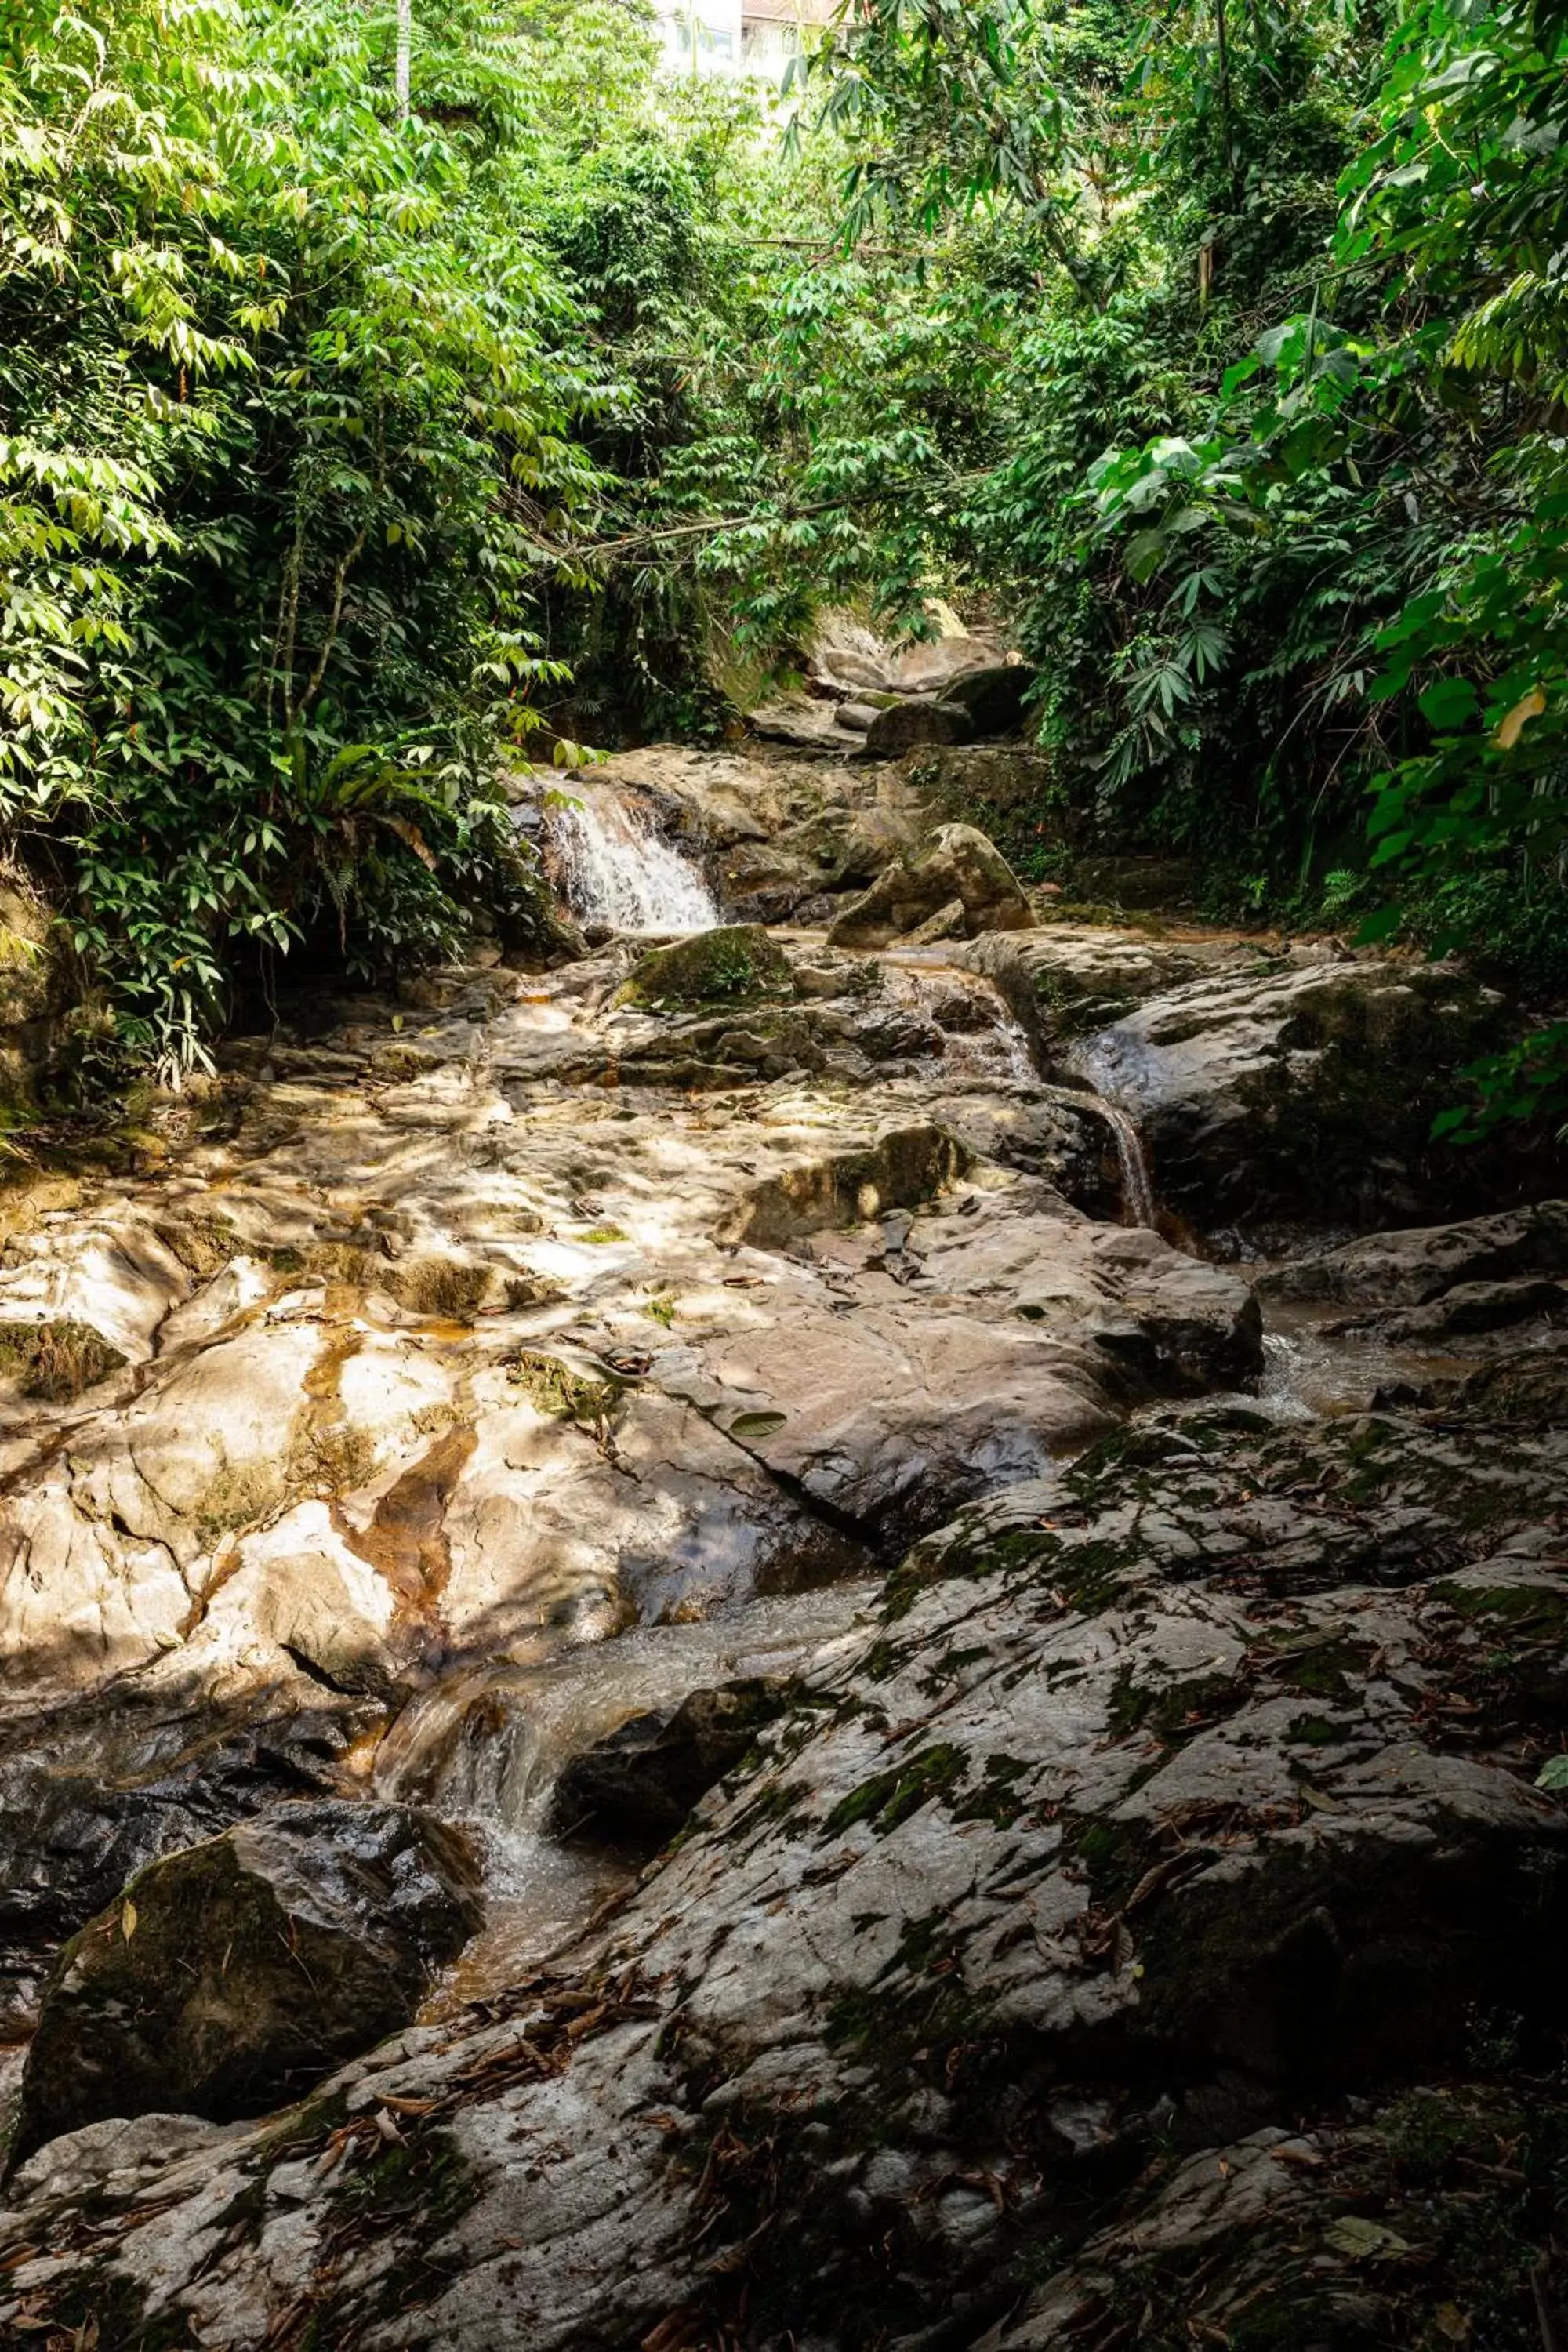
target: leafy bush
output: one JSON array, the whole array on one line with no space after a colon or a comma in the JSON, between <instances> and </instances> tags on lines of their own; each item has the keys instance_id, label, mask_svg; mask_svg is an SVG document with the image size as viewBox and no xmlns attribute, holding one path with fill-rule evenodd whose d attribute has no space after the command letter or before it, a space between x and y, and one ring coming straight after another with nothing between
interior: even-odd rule
<instances>
[{"instance_id":1,"label":"leafy bush","mask_svg":"<svg viewBox=\"0 0 1568 2352\"><path fill-rule=\"evenodd\" d=\"M457 891L488 877L500 887L514 856L494 807L492 744L510 698L560 667L542 660L527 618L536 541L595 490L595 469L570 435L604 397L584 371L570 298L507 218L505 82L444 124L395 119L383 30L331 0L244 8L237 0L108 0L68 16L35 5L8 9L0 36L0 541L7 554L0 820L69 892L77 945L109 984L126 1039L174 1072L196 1059L224 1009L237 954L334 929L355 962L451 942L465 921ZM442 55L420 61L445 87Z\"/></svg>"}]
</instances>

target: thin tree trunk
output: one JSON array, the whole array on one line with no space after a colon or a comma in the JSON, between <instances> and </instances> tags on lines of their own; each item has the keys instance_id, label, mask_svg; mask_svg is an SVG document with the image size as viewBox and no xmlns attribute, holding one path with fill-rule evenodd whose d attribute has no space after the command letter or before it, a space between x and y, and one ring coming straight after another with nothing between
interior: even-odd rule
<instances>
[{"instance_id":1,"label":"thin tree trunk","mask_svg":"<svg viewBox=\"0 0 1568 2352\"><path fill-rule=\"evenodd\" d=\"M397 0L395 66L395 89L399 121L406 122L410 112L411 76L412 0Z\"/></svg>"},{"instance_id":2,"label":"thin tree trunk","mask_svg":"<svg viewBox=\"0 0 1568 2352\"><path fill-rule=\"evenodd\" d=\"M1242 208L1242 194L1234 120L1230 58L1226 13L1226 0L1215 0L1215 18L1218 62L1218 75L1227 170L1231 189L1233 209L1239 214Z\"/></svg>"}]
</instances>

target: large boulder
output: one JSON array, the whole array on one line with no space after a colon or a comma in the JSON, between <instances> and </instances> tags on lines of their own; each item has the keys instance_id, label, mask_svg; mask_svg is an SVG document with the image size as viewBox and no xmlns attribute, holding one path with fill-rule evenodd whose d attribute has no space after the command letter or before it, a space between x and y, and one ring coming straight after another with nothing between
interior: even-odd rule
<instances>
[{"instance_id":1,"label":"large boulder","mask_svg":"<svg viewBox=\"0 0 1568 2352\"><path fill-rule=\"evenodd\" d=\"M54 2137L107 2117L175 2111L225 2121L273 2107L412 2017L437 1968L456 1954L479 1921L476 1868L465 1839L443 1823L401 1808L325 1801L286 1807L151 1864L63 1950L27 2059L12 2158L19 2160Z\"/></svg>"},{"instance_id":2,"label":"large boulder","mask_svg":"<svg viewBox=\"0 0 1568 2352\"><path fill-rule=\"evenodd\" d=\"M0 1740L0 2040L28 2031L59 1947L151 1862L222 1832L239 1820L300 1796L331 1796L350 1748L383 1720L374 1705L324 1690L302 1673L235 1707L192 1706L188 1692L175 1692L161 1706L148 1693L93 1695L52 1712L45 1738L26 1717L7 1725Z\"/></svg>"},{"instance_id":3,"label":"large boulder","mask_svg":"<svg viewBox=\"0 0 1568 2352\"><path fill-rule=\"evenodd\" d=\"M1193 981L1151 999L1074 1047L1068 1066L1136 1118L1152 1159L1160 1197L1212 1230L1236 1220L1319 1217L1366 1225L1447 1202L1485 1184L1497 1172L1429 1139L1434 1114L1463 1089L1462 1068L1504 1034L1500 1001L1450 967L1331 959L1295 967L1270 961L1253 971Z\"/></svg>"},{"instance_id":4,"label":"large boulder","mask_svg":"<svg viewBox=\"0 0 1568 2352\"><path fill-rule=\"evenodd\" d=\"M879 948L915 932L930 919L957 903L963 934L1026 929L1033 920L1028 902L1016 877L995 845L975 827L953 823L939 828L928 851L916 860L895 859L868 888L842 910L828 930L829 944L857 948Z\"/></svg>"},{"instance_id":5,"label":"large boulder","mask_svg":"<svg viewBox=\"0 0 1568 2352\"><path fill-rule=\"evenodd\" d=\"M956 702L911 698L894 701L876 710L864 730L865 749L875 757L896 758L916 746L961 744L969 740L977 730L968 711Z\"/></svg>"},{"instance_id":6,"label":"large boulder","mask_svg":"<svg viewBox=\"0 0 1568 2352\"><path fill-rule=\"evenodd\" d=\"M1568 1275L1568 1201L1548 1201L1466 1221L1379 1233L1271 1270L1258 1285L1263 1297L1373 1307L1425 1307L1461 1286Z\"/></svg>"},{"instance_id":7,"label":"large boulder","mask_svg":"<svg viewBox=\"0 0 1568 2352\"><path fill-rule=\"evenodd\" d=\"M616 1002L628 1005L680 1007L740 1002L792 992L793 983L788 958L761 925L722 925L651 951L637 961L619 991Z\"/></svg>"},{"instance_id":8,"label":"large boulder","mask_svg":"<svg viewBox=\"0 0 1568 2352\"><path fill-rule=\"evenodd\" d=\"M1027 665L1016 660L986 664L965 672L951 681L945 690L945 700L967 711L975 733L980 737L1006 735L1016 731L1022 725L1026 698L1036 674Z\"/></svg>"},{"instance_id":9,"label":"large boulder","mask_svg":"<svg viewBox=\"0 0 1568 2352\"><path fill-rule=\"evenodd\" d=\"M1235 940L1176 940L1126 928L1059 923L984 934L970 942L961 953L965 967L992 980L1031 1034L1061 1045L1117 1022L1143 1003L1198 978L1256 964L1256 952Z\"/></svg>"}]
</instances>

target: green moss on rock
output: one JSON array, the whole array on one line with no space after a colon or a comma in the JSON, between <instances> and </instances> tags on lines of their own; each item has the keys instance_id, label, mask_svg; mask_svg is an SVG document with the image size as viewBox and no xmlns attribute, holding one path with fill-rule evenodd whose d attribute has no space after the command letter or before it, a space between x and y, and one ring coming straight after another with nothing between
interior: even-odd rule
<instances>
[{"instance_id":1,"label":"green moss on rock","mask_svg":"<svg viewBox=\"0 0 1568 2352\"><path fill-rule=\"evenodd\" d=\"M601 1423L615 1408L625 1392L626 1383L609 1375L601 1378L575 1368L559 1357L533 1350L522 1350L508 1362L510 1381L522 1390L538 1412L552 1419L570 1420L586 1427Z\"/></svg>"},{"instance_id":2,"label":"green moss on rock","mask_svg":"<svg viewBox=\"0 0 1568 2352\"><path fill-rule=\"evenodd\" d=\"M14 1384L21 1394L52 1402L67 1402L126 1364L128 1359L90 1325L68 1318L36 1323L11 1321L0 1323L0 1378Z\"/></svg>"},{"instance_id":3,"label":"green moss on rock","mask_svg":"<svg viewBox=\"0 0 1568 2352\"><path fill-rule=\"evenodd\" d=\"M951 1792L964 1777L968 1762L963 1751L952 1743L939 1743L892 1769L876 1775L840 1801L828 1814L823 1825L823 1836L837 1835L858 1822L866 1821L885 1834L934 1797Z\"/></svg>"},{"instance_id":4,"label":"green moss on rock","mask_svg":"<svg viewBox=\"0 0 1568 2352\"><path fill-rule=\"evenodd\" d=\"M794 993L793 973L785 953L761 925L722 926L653 950L638 961L616 993L616 1004L645 1008L708 1006Z\"/></svg>"}]
</instances>

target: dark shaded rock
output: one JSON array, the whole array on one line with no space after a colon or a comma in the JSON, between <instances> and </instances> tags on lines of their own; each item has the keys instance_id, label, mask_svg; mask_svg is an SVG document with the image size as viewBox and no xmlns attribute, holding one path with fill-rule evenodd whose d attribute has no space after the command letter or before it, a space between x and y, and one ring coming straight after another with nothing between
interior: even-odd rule
<instances>
[{"instance_id":1,"label":"dark shaded rock","mask_svg":"<svg viewBox=\"0 0 1568 2352\"><path fill-rule=\"evenodd\" d=\"M1159 1396L1200 1394L1205 1389L1253 1388L1263 1369L1262 1317L1257 1297L1248 1290L1231 1312L1214 1294L1211 1269L1194 1261L1194 1276L1187 1297L1179 1275L1165 1273L1158 1289L1142 1295L1134 1287L1126 1295L1121 1311L1090 1326L1089 1337L1114 1365L1116 1383L1130 1402Z\"/></svg>"},{"instance_id":2,"label":"dark shaded rock","mask_svg":"<svg viewBox=\"0 0 1568 2352\"><path fill-rule=\"evenodd\" d=\"M1500 1001L1450 968L1325 959L1194 981L1143 1003L1125 1017L1073 1047L1070 1066L1137 1119L1152 1160L1160 1200L1213 1230L1234 1222L1314 1216L1366 1225L1445 1208L1500 1189L1500 1165L1431 1141L1432 1114L1461 1089L1464 1066L1505 1039L1509 1017Z\"/></svg>"},{"instance_id":3,"label":"dark shaded rock","mask_svg":"<svg viewBox=\"0 0 1568 2352\"><path fill-rule=\"evenodd\" d=\"M557 1835L587 1832L606 1842L655 1850L676 1833L702 1796L746 1755L758 1731L780 1714L788 1701L789 1684L773 1677L759 1677L691 1693L672 1714L651 1713L634 1717L565 1767L553 1793L551 1825Z\"/></svg>"},{"instance_id":4,"label":"dark shaded rock","mask_svg":"<svg viewBox=\"0 0 1568 2352\"><path fill-rule=\"evenodd\" d=\"M900 700L879 710L865 730L867 750L878 757L894 757L921 745L952 745L970 741L976 730L968 711L951 700Z\"/></svg>"},{"instance_id":5,"label":"dark shaded rock","mask_svg":"<svg viewBox=\"0 0 1568 2352\"><path fill-rule=\"evenodd\" d=\"M1036 674L1026 663L1003 663L986 665L968 671L949 682L944 700L967 711L977 737L1006 736L1018 730L1023 722L1026 697Z\"/></svg>"},{"instance_id":6,"label":"dark shaded rock","mask_svg":"<svg viewBox=\"0 0 1568 2352\"><path fill-rule=\"evenodd\" d=\"M1086 2336L1084 2316L1142 2311L1137 2339L1142 2352L1176 2352L1196 2343L1370 2352L1370 2347L1462 2344L1528 2347L1544 2341L1531 2275L1544 2271L1539 2249L1551 2236L1548 2202L1564 2126L1560 2097L1533 2082L1474 2077L1414 2087L1306 2127L1276 2126L1179 2160L1168 2155L1152 2164L1103 2227L983 2337L985 2352L1054 2352Z\"/></svg>"},{"instance_id":7,"label":"dark shaded rock","mask_svg":"<svg viewBox=\"0 0 1568 2352\"><path fill-rule=\"evenodd\" d=\"M106 2117L175 2110L220 2121L267 2111L410 2018L437 1968L457 1952L479 1921L476 1871L466 1840L447 1825L401 1808L323 1801L289 1806L151 1864L63 1950L26 2064L12 2159L23 2158L53 2137Z\"/></svg>"},{"instance_id":8,"label":"dark shaded rock","mask_svg":"<svg viewBox=\"0 0 1568 2352\"><path fill-rule=\"evenodd\" d=\"M289 1800L336 1793L336 1770L356 1737L382 1719L380 1707L348 1700L268 1713L265 1704L250 1720L152 1712L145 1717L124 1701L110 1710L89 1700L27 1728L0 1759L0 2035L29 2026L58 1946L113 1898L135 1874L158 1858L216 1835L238 1821Z\"/></svg>"},{"instance_id":9,"label":"dark shaded rock","mask_svg":"<svg viewBox=\"0 0 1568 2352\"><path fill-rule=\"evenodd\" d=\"M1389 1340L1429 1342L1489 1333L1538 1318L1555 1318L1568 1304L1568 1289L1559 1283L1536 1276L1509 1282L1460 1282L1426 1305L1396 1311L1341 1318L1324 1327L1332 1333L1376 1333Z\"/></svg>"},{"instance_id":10,"label":"dark shaded rock","mask_svg":"<svg viewBox=\"0 0 1568 2352\"><path fill-rule=\"evenodd\" d=\"M790 964L784 951L761 925L721 926L652 951L637 961L617 992L617 1004L697 1006L791 993Z\"/></svg>"},{"instance_id":11,"label":"dark shaded rock","mask_svg":"<svg viewBox=\"0 0 1568 2352\"><path fill-rule=\"evenodd\" d=\"M1133 910L1191 905L1199 887L1199 867L1194 859L1130 856L1076 857L1071 867L1071 895L1078 899Z\"/></svg>"},{"instance_id":12,"label":"dark shaded rock","mask_svg":"<svg viewBox=\"0 0 1568 2352\"><path fill-rule=\"evenodd\" d=\"M1488 1414L1499 1420L1553 1428L1568 1425L1568 1350L1559 1342L1510 1354L1469 1375L1459 1386L1455 1400L1460 1411Z\"/></svg>"}]
</instances>

